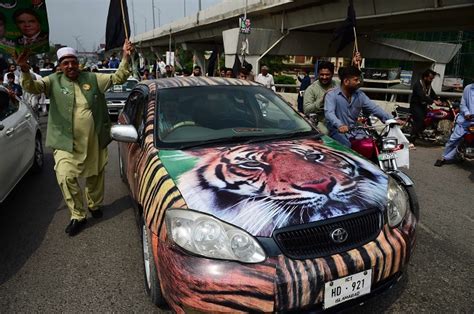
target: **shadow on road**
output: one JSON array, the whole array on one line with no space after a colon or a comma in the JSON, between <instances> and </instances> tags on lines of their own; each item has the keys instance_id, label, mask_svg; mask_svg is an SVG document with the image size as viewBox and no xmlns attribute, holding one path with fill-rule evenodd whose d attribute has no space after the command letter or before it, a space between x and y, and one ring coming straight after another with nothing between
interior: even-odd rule
<instances>
[{"instance_id":1,"label":"shadow on road","mask_svg":"<svg viewBox=\"0 0 474 314\"><path fill-rule=\"evenodd\" d=\"M118 199L111 203L103 206L102 209L104 216L99 219L94 219L89 216L87 225L86 229L91 228L95 225L105 221L111 219L126 210L128 210L133 207L131 198L128 196L124 196Z\"/></svg>"},{"instance_id":2,"label":"shadow on road","mask_svg":"<svg viewBox=\"0 0 474 314\"><path fill-rule=\"evenodd\" d=\"M7 198L0 206L0 285L2 284L15 274L38 248L43 240L47 230L58 208L62 201L62 195L57 185L53 169L54 163L53 157L51 151L45 151L43 172L39 174L27 174L19 183ZM25 197L25 195L34 195L34 197Z\"/></svg>"},{"instance_id":3,"label":"shadow on road","mask_svg":"<svg viewBox=\"0 0 474 314\"><path fill-rule=\"evenodd\" d=\"M405 272L400 280L394 285L389 289L370 299L365 302L362 305L351 308L341 312L342 313L358 313L362 314L369 313L381 313L385 312L390 308L392 304L396 303L397 301L402 295L404 291L409 284L408 272Z\"/></svg>"},{"instance_id":4,"label":"shadow on road","mask_svg":"<svg viewBox=\"0 0 474 314\"><path fill-rule=\"evenodd\" d=\"M463 169L470 173L468 177L471 181L472 182L474 182L474 162L470 161L464 161L456 166Z\"/></svg>"}]
</instances>

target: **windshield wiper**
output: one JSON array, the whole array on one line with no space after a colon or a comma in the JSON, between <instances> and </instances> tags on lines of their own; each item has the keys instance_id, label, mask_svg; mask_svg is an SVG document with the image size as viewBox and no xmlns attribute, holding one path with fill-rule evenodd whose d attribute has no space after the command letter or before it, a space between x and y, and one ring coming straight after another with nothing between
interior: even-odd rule
<instances>
[{"instance_id":1,"label":"windshield wiper","mask_svg":"<svg viewBox=\"0 0 474 314\"><path fill-rule=\"evenodd\" d=\"M286 139L303 137L314 136L314 139L320 139L322 135L316 131L312 130L308 131L295 131L284 133L265 136L254 137L254 138L248 140L246 143L253 143L272 140Z\"/></svg>"},{"instance_id":2,"label":"windshield wiper","mask_svg":"<svg viewBox=\"0 0 474 314\"><path fill-rule=\"evenodd\" d=\"M308 131L300 131L269 135L267 136L235 136L201 141L183 145L178 147L180 150L216 144L221 143L227 144L234 143L240 143L247 144L267 141L272 140L295 138L303 137L314 136L314 139L319 139L321 136L321 134L313 130Z\"/></svg>"},{"instance_id":3,"label":"windshield wiper","mask_svg":"<svg viewBox=\"0 0 474 314\"><path fill-rule=\"evenodd\" d=\"M182 145L177 148L180 149L180 150L203 146L211 145L221 143L227 144L228 143L243 143L249 140L250 136L233 136L231 137L219 138L195 142L187 144Z\"/></svg>"}]
</instances>

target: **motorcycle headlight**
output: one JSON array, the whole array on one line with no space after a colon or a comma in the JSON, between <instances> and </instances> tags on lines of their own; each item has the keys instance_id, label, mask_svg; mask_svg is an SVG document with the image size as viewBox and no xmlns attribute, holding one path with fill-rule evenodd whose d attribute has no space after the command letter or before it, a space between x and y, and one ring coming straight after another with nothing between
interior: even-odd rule
<instances>
[{"instance_id":1,"label":"motorcycle headlight","mask_svg":"<svg viewBox=\"0 0 474 314\"><path fill-rule=\"evenodd\" d=\"M409 209L409 197L407 193L404 188L393 179L389 177L388 187L387 194L388 201L386 215L389 226L393 228L398 226L403 220L406 214Z\"/></svg>"},{"instance_id":2,"label":"motorcycle headlight","mask_svg":"<svg viewBox=\"0 0 474 314\"><path fill-rule=\"evenodd\" d=\"M255 238L246 232L236 227L221 221L209 215L191 210L171 209L166 212L165 218L168 236L180 247L192 253L211 258L240 261L246 263L258 263L264 261L266 257L265 252Z\"/></svg>"},{"instance_id":3,"label":"motorcycle headlight","mask_svg":"<svg viewBox=\"0 0 474 314\"><path fill-rule=\"evenodd\" d=\"M393 150L397 147L398 143L398 142L397 138L393 138L391 137L389 138L384 138L382 141L382 149L385 150Z\"/></svg>"}]
</instances>

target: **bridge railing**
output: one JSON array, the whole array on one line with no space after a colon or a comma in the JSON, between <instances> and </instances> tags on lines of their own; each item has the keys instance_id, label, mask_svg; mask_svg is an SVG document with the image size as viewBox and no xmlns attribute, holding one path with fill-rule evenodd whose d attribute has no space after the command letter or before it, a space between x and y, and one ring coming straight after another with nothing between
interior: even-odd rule
<instances>
[{"instance_id":1,"label":"bridge railing","mask_svg":"<svg viewBox=\"0 0 474 314\"><path fill-rule=\"evenodd\" d=\"M359 88L365 92L384 94L388 96L397 95L411 95L413 90L409 89L400 89L382 88L364 87ZM291 93L291 91L295 91L299 86L294 84L275 84L275 86L279 92L287 92ZM438 96L450 98L462 98L462 92L437 92Z\"/></svg>"}]
</instances>

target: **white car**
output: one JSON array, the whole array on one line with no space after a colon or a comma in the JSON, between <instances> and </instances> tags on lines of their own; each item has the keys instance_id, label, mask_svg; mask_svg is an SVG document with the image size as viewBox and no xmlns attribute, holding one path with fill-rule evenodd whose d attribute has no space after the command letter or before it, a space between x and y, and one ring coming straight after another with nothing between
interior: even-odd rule
<instances>
[{"instance_id":1,"label":"white car","mask_svg":"<svg viewBox=\"0 0 474 314\"><path fill-rule=\"evenodd\" d=\"M30 169L34 172L38 172L42 170L43 164L43 156L42 137L38 121L29 105L17 98L11 98L6 88L0 85L0 189L0 203L2 203L15 186L25 175Z\"/></svg>"}]
</instances>

